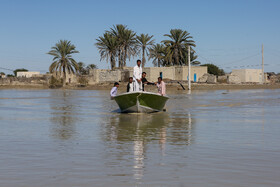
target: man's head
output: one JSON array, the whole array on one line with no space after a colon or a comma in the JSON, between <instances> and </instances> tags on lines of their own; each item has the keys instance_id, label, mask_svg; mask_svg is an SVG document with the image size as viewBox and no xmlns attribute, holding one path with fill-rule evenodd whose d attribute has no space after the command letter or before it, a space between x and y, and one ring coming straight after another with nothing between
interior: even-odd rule
<instances>
[{"instance_id":1,"label":"man's head","mask_svg":"<svg viewBox=\"0 0 280 187\"><path fill-rule=\"evenodd\" d=\"M146 76L146 72L143 72L142 74L142 78L145 78Z\"/></svg>"},{"instance_id":2,"label":"man's head","mask_svg":"<svg viewBox=\"0 0 280 187\"><path fill-rule=\"evenodd\" d=\"M119 87L119 83L117 82L115 82L114 85L114 87Z\"/></svg>"},{"instance_id":3,"label":"man's head","mask_svg":"<svg viewBox=\"0 0 280 187\"><path fill-rule=\"evenodd\" d=\"M137 65L139 68L141 64L141 60L137 60Z\"/></svg>"},{"instance_id":4,"label":"man's head","mask_svg":"<svg viewBox=\"0 0 280 187\"><path fill-rule=\"evenodd\" d=\"M158 77L158 82L161 83L162 79L161 77Z\"/></svg>"},{"instance_id":5,"label":"man's head","mask_svg":"<svg viewBox=\"0 0 280 187\"><path fill-rule=\"evenodd\" d=\"M131 77L129 77L129 83L132 83L133 82L133 78Z\"/></svg>"}]
</instances>

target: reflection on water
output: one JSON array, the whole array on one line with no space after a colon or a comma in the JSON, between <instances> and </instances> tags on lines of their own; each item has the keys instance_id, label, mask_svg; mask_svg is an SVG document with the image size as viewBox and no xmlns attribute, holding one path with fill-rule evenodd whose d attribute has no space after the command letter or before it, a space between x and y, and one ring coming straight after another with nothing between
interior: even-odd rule
<instances>
[{"instance_id":1,"label":"reflection on water","mask_svg":"<svg viewBox=\"0 0 280 187\"><path fill-rule=\"evenodd\" d=\"M107 142L112 146L113 141L117 144L119 149L127 150L127 146L126 142L133 142L131 149L133 150L134 160L133 170L135 179L141 179L144 174L145 163L145 159L149 159L146 154L146 150L149 144L158 144L161 151L161 155L165 157L165 152L166 142L179 145L190 145L193 140L191 138L192 122L190 113L186 116L170 116L168 113L162 112L158 113L146 114L117 114L109 118L109 122L105 121L102 122L106 124L106 131L104 139ZM123 152L118 152L121 154Z\"/></svg>"},{"instance_id":2,"label":"reflection on water","mask_svg":"<svg viewBox=\"0 0 280 187\"><path fill-rule=\"evenodd\" d=\"M97 186L187 186L195 187L208 186L214 187L221 186L233 187L237 186L272 187L279 187L280 166L279 161L280 156L279 137L280 90L250 90L228 91L193 91L189 94L185 91L177 91L169 95L170 99L167 103L167 112L140 115L136 114L123 114L115 112L118 107L114 101L108 99L108 91L72 90L0 90L0 176L1 186L10 187L18 187L57 186L61 187L76 186L88 187Z\"/></svg>"},{"instance_id":3,"label":"reflection on water","mask_svg":"<svg viewBox=\"0 0 280 187\"><path fill-rule=\"evenodd\" d=\"M70 91L65 91L65 90L61 92L51 92L50 102L49 103L52 110L50 121L52 122L51 129L51 135L56 138L63 140L66 140L72 138L75 134L76 133L75 126L78 120L75 116L77 113L77 106L74 100L71 96L72 96L72 92Z\"/></svg>"}]
</instances>

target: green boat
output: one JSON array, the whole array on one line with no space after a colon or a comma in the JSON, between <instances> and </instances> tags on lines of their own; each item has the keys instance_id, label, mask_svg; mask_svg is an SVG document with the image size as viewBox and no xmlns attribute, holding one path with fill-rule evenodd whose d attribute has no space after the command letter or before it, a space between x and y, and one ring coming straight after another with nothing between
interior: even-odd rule
<instances>
[{"instance_id":1,"label":"green boat","mask_svg":"<svg viewBox=\"0 0 280 187\"><path fill-rule=\"evenodd\" d=\"M162 111L164 107L166 102L169 98L166 96L162 96L158 94L149 92L128 92L116 96L114 99L117 103L121 111L121 112L130 113L146 113L157 112Z\"/></svg>"}]
</instances>

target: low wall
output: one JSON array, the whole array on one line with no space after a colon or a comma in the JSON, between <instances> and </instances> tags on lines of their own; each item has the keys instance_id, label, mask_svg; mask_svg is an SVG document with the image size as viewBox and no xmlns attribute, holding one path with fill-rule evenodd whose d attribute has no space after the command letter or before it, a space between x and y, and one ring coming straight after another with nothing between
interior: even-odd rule
<instances>
[{"instance_id":1,"label":"low wall","mask_svg":"<svg viewBox=\"0 0 280 187\"><path fill-rule=\"evenodd\" d=\"M159 76L163 76L163 79L173 80L177 80L181 81L188 80L188 66L179 66L175 67L147 67L143 68L142 72L146 72L147 76L146 75L147 80L154 82L156 82ZM117 70L98 69L90 70L90 74L89 77L91 76L93 77L91 81L89 81L89 84L92 84L108 82L126 82L128 81L128 77L133 77L133 67L127 67L123 70L115 69ZM199 78L203 76L207 71L207 67L205 66L192 66L191 71L191 81L197 82Z\"/></svg>"},{"instance_id":2,"label":"low wall","mask_svg":"<svg viewBox=\"0 0 280 187\"><path fill-rule=\"evenodd\" d=\"M42 77L32 77L28 78L24 77L13 77L1 78L0 81L0 86L7 86L20 85L24 86L25 85L36 85L40 84L43 85L47 85L50 77L46 76Z\"/></svg>"}]
</instances>

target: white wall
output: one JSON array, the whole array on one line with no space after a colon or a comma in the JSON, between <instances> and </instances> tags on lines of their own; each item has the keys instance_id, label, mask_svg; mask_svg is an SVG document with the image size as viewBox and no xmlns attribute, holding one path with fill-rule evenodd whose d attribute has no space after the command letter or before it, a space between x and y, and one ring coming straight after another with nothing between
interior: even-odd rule
<instances>
[{"instance_id":1,"label":"white wall","mask_svg":"<svg viewBox=\"0 0 280 187\"><path fill-rule=\"evenodd\" d=\"M232 74L238 76L240 78L241 82L250 82L261 83L262 81L262 70L260 69L234 69L233 71L232 69Z\"/></svg>"},{"instance_id":2,"label":"white wall","mask_svg":"<svg viewBox=\"0 0 280 187\"><path fill-rule=\"evenodd\" d=\"M162 73L163 79L178 80L187 80L188 76L188 67L186 66L180 66L176 67L147 67L143 68L142 72L146 72L147 76L146 75L147 80L152 82L156 82L162 71ZM90 70L90 76L94 77L91 81L92 83L95 82L95 83L108 82L121 81L122 79L122 72L127 71L129 71L129 76L133 77L133 68L131 67L127 67L124 71L122 70L118 70L98 69ZM191 71L191 80L194 81L194 74L196 74L196 81L206 73L207 73L207 67L205 66L192 66Z\"/></svg>"},{"instance_id":3,"label":"white wall","mask_svg":"<svg viewBox=\"0 0 280 187\"><path fill-rule=\"evenodd\" d=\"M41 73L39 72L17 72L17 77L24 77L29 78L33 76L34 75L38 75Z\"/></svg>"}]
</instances>

